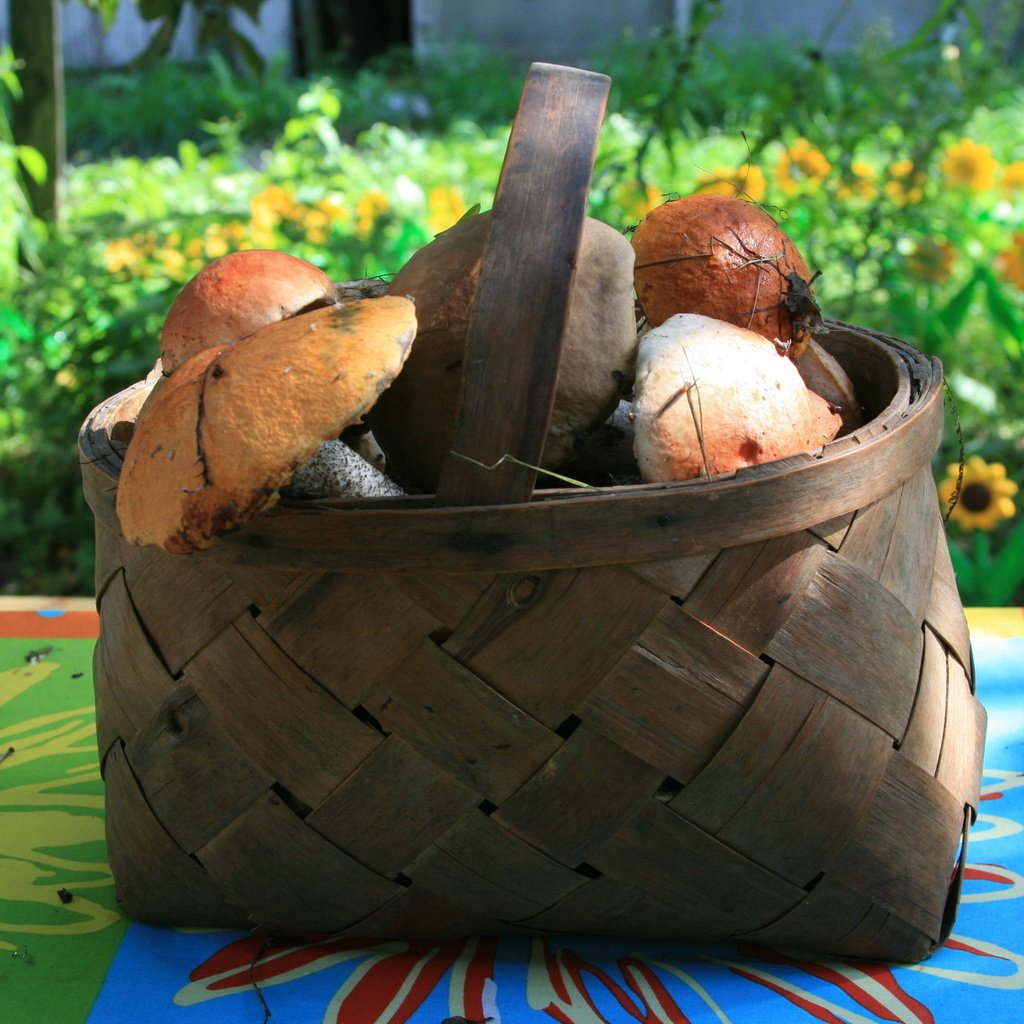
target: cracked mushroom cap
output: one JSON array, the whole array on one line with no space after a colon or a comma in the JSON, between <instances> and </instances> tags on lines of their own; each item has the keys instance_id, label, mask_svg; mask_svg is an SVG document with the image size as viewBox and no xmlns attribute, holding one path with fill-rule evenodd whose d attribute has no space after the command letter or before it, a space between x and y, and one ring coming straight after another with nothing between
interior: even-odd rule
<instances>
[{"instance_id":1,"label":"cracked mushroom cap","mask_svg":"<svg viewBox=\"0 0 1024 1024\"><path fill-rule=\"evenodd\" d=\"M171 374L196 353L206 348L234 343L267 325L318 307L331 305L339 299L336 286L321 270L309 262L280 251L252 249L230 253L209 263L187 282L170 307L161 333L161 358L165 374Z\"/></svg>"},{"instance_id":2,"label":"cracked mushroom cap","mask_svg":"<svg viewBox=\"0 0 1024 1024\"><path fill-rule=\"evenodd\" d=\"M239 343L203 350L182 365L144 407L128 447L117 493L117 511L125 538L137 544L157 544L174 553L206 548L218 534L244 522L275 502L279 490L322 444L362 417L402 368L416 331L414 303L402 297L386 296L322 308L269 325Z\"/></svg>"}]
</instances>

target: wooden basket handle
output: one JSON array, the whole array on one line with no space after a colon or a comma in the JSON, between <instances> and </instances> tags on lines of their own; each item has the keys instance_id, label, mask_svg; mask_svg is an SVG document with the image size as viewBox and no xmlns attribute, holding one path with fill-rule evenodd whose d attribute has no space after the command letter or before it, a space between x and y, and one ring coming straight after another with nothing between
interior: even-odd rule
<instances>
[{"instance_id":1,"label":"wooden basket handle","mask_svg":"<svg viewBox=\"0 0 1024 1024\"><path fill-rule=\"evenodd\" d=\"M586 210L592 171L611 80L603 74L537 62L528 71L500 175L474 307L470 316L466 351L452 447L443 464L436 495L438 506L505 504L529 500L537 474L528 467L539 465L551 415L568 303Z\"/></svg>"}]
</instances>

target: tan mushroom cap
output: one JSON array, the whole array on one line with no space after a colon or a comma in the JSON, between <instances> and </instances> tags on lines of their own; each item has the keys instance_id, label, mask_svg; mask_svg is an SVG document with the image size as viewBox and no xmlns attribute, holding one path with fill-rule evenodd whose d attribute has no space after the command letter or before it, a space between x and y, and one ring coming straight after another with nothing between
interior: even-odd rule
<instances>
[{"instance_id":1,"label":"tan mushroom cap","mask_svg":"<svg viewBox=\"0 0 1024 1024\"><path fill-rule=\"evenodd\" d=\"M493 214L485 213L463 219L422 248L401 268L389 286L389 293L414 297L420 329L414 351L400 379L373 411L369 421L375 438L387 455L389 469L411 486L427 492L435 489L453 435L470 318L478 285ZM633 291L633 252L629 241L609 225L588 217L584 225L569 302L555 397L542 459L544 468L555 469L571 458L580 439L603 422L614 410L633 373L636 349L636 324Z\"/></svg>"},{"instance_id":2,"label":"tan mushroom cap","mask_svg":"<svg viewBox=\"0 0 1024 1024\"><path fill-rule=\"evenodd\" d=\"M201 349L234 343L267 325L310 309L333 304L338 298L336 286L323 271L307 261L277 250L251 249L227 254L206 265L182 289L168 310L161 336L161 356L164 372L169 375Z\"/></svg>"},{"instance_id":3,"label":"tan mushroom cap","mask_svg":"<svg viewBox=\"0 0 1024 1024\"><path fill-rule=\"evenodd\" d=\"M136 544L157 544L174 553L206 548L218 534L242 523L273 503L295 470L313 455L323 441L338 436L345 427L361 418L400 371L416 333L414 303L402 297L385 296L319 309L269 325L237 344L202 351L182 365L143 409L127 451L117 493L117 511L125 537Z\"/></svg>"},{"instance_id":4,"label":"tan mushroom cap","mask_svg":"<svg viewBox=\"0 0 1024 1024\"><path fill-rule=\"evenodd\" d=\"M825 401L806 387L793 361L780 354L773 343L760 334L697 314L676 314L646 334L640 341L633 408L634 452L644 481L669 481L716 475L812 450L835 438L842 419Z\"/></svg>"}]
</instances>

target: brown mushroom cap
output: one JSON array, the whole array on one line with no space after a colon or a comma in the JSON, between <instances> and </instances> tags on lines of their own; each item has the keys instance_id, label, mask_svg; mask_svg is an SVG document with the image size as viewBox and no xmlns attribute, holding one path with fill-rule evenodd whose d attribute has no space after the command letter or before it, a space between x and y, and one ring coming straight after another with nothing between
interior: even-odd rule
<instances>
[{"instance_id":1,"label":"brown mushroom cap","mask_svg":"<svg viewBox=\"0 0 1024 1024\"><path fill-rule=\"evenodd\" d=\"M416 345L400 378L374 409L369 419L376 440L387 455L389 470L408 485L428 492L435 489L444 457L451 446L468 329L492 217L486 213L463 219L416 253L400 270L389 286L389 293L414 297L419 325ZM546 468L555 468L567 461L580 437L610 416L632 377L636 346L636 326L632 276L633 254L629 242L613 228L589 217L585 222L569 304L555 399L542 461Z\"/></svg>"},{"instance_id":2,"label":"brown mushroom cap","mask_svg":"<svg viewBox=\"0 0 1024 1024\"><path fill-rule=\"evenodd\" d=\"M842 421L827 402L806 387L794 362L780 354L772 342L757 333L697 314L676 314L646 334L640 341L633 408L635 453L644 481L668 481L715 475L811 450L836 437Z\"/></svg>"},{"instance_id":3,"label":"brown mushroom cap","mask_svg":"<svg viewBox=\"0 0 1024 1024\"><path fill-rule=\"evenodd\" d=\"M702 193L671 200L655 208L635 229L632 240L636 256L635 281L639 305L651 326L657 326L676 313L694 313L729 322L794 347L794 356L811 336L798 314L795 319L788 302L794 302L801 286L790 275L794 274L810 288L811 273L792 241L769 214L749 202L733 197Z\"/></svg>"},{"instance_id":4,"label":"brown mushroom cap","mask_svg":"<svg viewBox=\"0 0 1024 1024\"><path fill-rule=\"evenodd\" d=\"M414 307L409 299L387 296L323 308L272 324L236 344L202 351L182 365L143 409L129 445L118 488L117 509L124 534L131 542L159 544L169 551L182 552L207 547L217 534L240 524L273 503L295 469L312 456L323 441L339 435L344 427L362 417L400 370L414 338L416 326Z\"/></svg>"},{"instance_id":5,"label":"brown mushroom cap","mask_svg":"<svg viewBox=\"0 0 1024 1024\"><path fill-rule=\"evenodd\" d=\"M310 309L333 304L338 297L335 285L321 270L305 260L275 250L251 249L230 253L209 263L187 282L170 307L161 333L161 356L164 372L169 374L202 349L236 342L267 325Z\"/></svg>"}]
</instances>

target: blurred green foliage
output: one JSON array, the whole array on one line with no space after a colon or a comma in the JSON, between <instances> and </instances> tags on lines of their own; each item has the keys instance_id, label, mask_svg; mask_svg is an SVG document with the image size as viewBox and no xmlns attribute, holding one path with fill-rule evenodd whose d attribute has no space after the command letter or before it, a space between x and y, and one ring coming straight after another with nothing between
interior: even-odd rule
<instances>
[{"instance_id":1,"label":"blurred green foliage","mask_svg":"<svg viewBox=\"0 0 1024 1024\"><path fill-rule=\"evenodd\" d=\"M38 267L7 266L0 293L0 592L87 593L91 591L91 516L80 494L75 442L78 426L95 404L146 374L156 357L162 315L183 283L207 261L236 247L282 248L319 264L336 280L394 273L414 251L476 203L491 204L524 67L471 49L443 62L420 61L401 51L349 75L293 80L279 63L258 77L237 75L222 55L189 69L163 62L132 78L110 72L78 77L68 95L69 166L65 222L40 242ZM957 406L964 451L1005 465L1011 478L1023 479L1024 213L1024 93L1009 57L985 41L964 4L939 4L947 15L898 47L879 30L847 52L826 54L807 41L715 46L703 35L628 38L589 62L613 77L613 92L593 181L591 213L625 232L664 197L705 189L744 194L776 214L820 278L816 287L826 313L904 338L943 358ZM961 456L952 410L946 444L936 458L937 475ZM985 544L997 553L1009 523L996 524ZM963 543L961 563L979 549Z\"/></svg>"}]
</instances>

